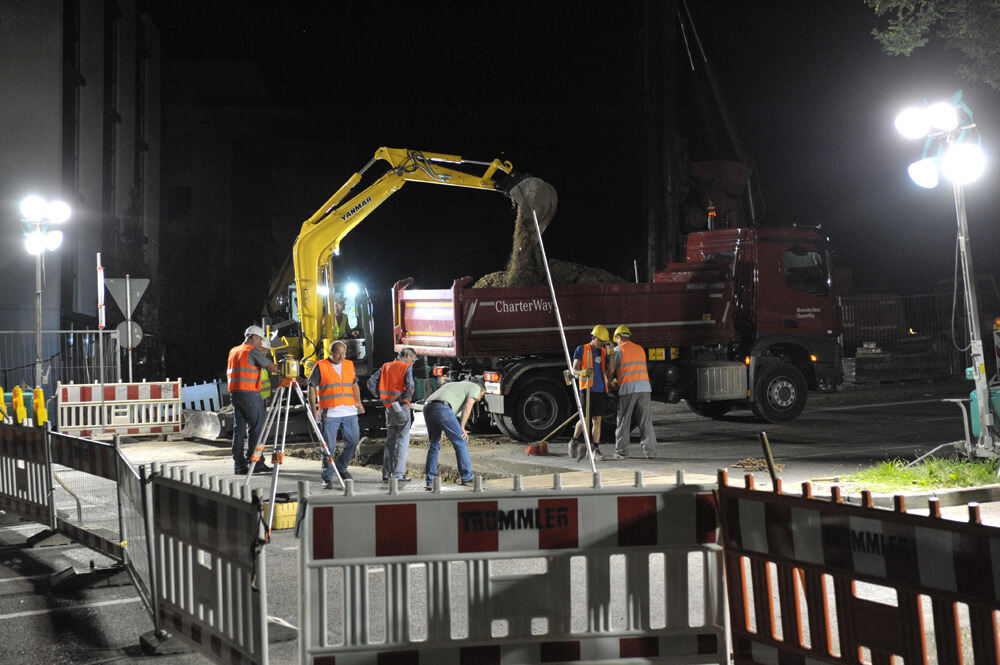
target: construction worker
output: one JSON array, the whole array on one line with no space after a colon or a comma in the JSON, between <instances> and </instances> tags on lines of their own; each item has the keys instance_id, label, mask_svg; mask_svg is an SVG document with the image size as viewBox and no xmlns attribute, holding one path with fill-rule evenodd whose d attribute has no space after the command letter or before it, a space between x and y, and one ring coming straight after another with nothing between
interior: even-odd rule
<instances>
[{"instance_id":1,"label":"construction worker","mask_svg":"<svg viewBox=\"0 0 1000 665\"><path fill-rule=\"evenodd\" d=\"M618 415L615 435L616 439L616 448L614 459L618 460L627 458L633 410L638 416L641 439L642 454L646 459L655 456L657 444L652 419L651 387L644 348L631 340L631 331L627 326L621 325L614 331L613 339L616 344L613 359L615 369L615 377L612 382L618 389Z\"/></svg>"},{"instance_id":2,"label":"construction worker","mask_svg":"<svg viewBox=\"0 0 1000 665\"><path fill-rule=\"evenodd\" d=\"M334 463L341 478L347 480L353 478L348 471L348 465L353 458L359 442L360 434L358 415L365 412L361 397L353 362L346 358L346 344L342 341L335 341L331 348L331 355L316 364L309 376L309 401L316 420L321 423L324 437L331 451L335 449L338 432L343 431L344 444L341 453L335 458ZM321 474L324 489L333 489L333 471L324 457Z\"/></svg>"},{"instance_id":3,"label":"construction worker","mask_svg":"<svg viewBox=\"0 0 1000 665\"><path fill-rule=\"evenodd\" d=\"M444 433L452 444L455 451L461 486L472 484L474 476L471 470L471 460L468 448L468 433L465 429L475 403L481 399L485 393L484 381L480 377L471 380L451 382L446 383L427 396L423 411L429 444L425 465L426 489L431 491L434 478L437 477L437 465L441 437Z\"/></svg>"},{"instance_id":4,"label":"construction worker","mask_svg":"<svg viewBox=\"0 0 1000 665\"><path fill-rule=\"evenodd\" d=\"M575 349L573 356L573 366L574 376L578 376L581 402L585 404L588 388L591 423L591 441L596 461L604 459L599 447L602 417L606 408L606 376L613 376L613 363L608 354L607 345L611 342L607 328L599 324L592 329L590 342ZM581 439L583 432L583 422L578 421L569 444L569 455L581 462L587 455L587 448Z\"/></svg>"},{"instance_id":5,"label":"construction worker","mask_svg":"<svg viewBox=\"0 0 1000 665\"><path fill-rule=\"evenodd\" d=\"M346 299L342 296L336 296L334 301L333 332L333 338L338 339L350 337L357 337L359 333L356 329L351 328L348 316L345 311L346 305Z\"/></svg>"},{"instance_id":6,"label":"construction worker","mask_svg":"<svg viewBox=\"0 0 1000 665\"><path fill-rule=\"evenodd\" d=\"M260 439L266 418L264 402L260 394L262 367L272 374L279 370L262 346L266 334L260 326L252 325L246 329L244 343L234 347L229 352L227 367L228 388L234 410L234 424L232 450L235 474L244 475L249 471L249 454L255 450ZM261 460L257 460L253 473L269 472L270 468ZM246 435L247 426L250 430L248 445Z\"/></svg>"},{"instance_id":7,"label":"construction worker","mask_svg":"<svg viewBox=\"0 0 1000 665\"><path fill-rule=\"evenodd\" d=\"M385 415L387 431L383 457L382 474L382 481L387 483L391 476L402 482L407 482L411 480L405 473L411 421L410 401L415 387L412 368L417 358L416 352L408 347L400 350L396 360L386 363L369 378L367 386L371 393L378 396L385 407Z\"/></svg>"}]
</instances>

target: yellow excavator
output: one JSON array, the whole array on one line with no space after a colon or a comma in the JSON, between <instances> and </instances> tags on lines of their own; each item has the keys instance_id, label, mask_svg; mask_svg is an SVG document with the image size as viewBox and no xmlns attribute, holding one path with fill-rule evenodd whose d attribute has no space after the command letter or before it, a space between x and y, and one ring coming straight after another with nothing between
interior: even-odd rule
<instances>
[{"instance_id":1,"label":"yellow excavator","mask_svg":"<svg viewBox=\"0 0 1000 665\"><path fill-rule=\"evenodd\" d=\"M359 376L371 372L371 307L364 291L346 282L336 282L333 264L345 236L389 197L410 181L497 191L511 198L519 205L528 205L535 209L542 224L547 224L555 210L555 191L541 179L514 173L511 162L498 159L487 162L464 159L460 156L382 147L377 149L372 159L346 181L314 214L304 221L293 249L294 288L282 294L279 274L277 290L272 286L271 303L286 309L289 321L299 321L299 337L281 334L282 324L276 326L281 342L273 344L275 350L284 349L282 374L289 377L306 376L314 365L328 354L332 341L346 337L349 358L354 360ZM366 172L380 162L388 164L388 170L368 187L351 196ZM347 334L335 301L351 298L347 312L354 315L356 324ZM470 173L459 169L474 170L482 173Z\"/></svg>"}]
</instances>

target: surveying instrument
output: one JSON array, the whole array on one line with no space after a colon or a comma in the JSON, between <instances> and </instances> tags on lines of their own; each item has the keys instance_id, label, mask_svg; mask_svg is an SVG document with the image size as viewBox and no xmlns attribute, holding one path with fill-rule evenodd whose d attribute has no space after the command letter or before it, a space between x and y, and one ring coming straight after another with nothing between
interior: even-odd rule
<instances>
[{"instance_id":1,"label":"surveying instrument","mask_svg":"<svg viewBox=\"0 0 1000 665\"><path fill-rule=\"evenodd\" d=\"M263 432L251 456L244 486L249 486L256 463L261 460L269 437L273 430L271 483L269 495L269 510L266 533L269 540L274 515L278 478L286 445L289 416L293 406L301 405L305 412L311 429L310 436L326 462L330 465L342 490L346 486L335 464L329 447L324 438L301 387L295 377L282 377L279 383L277 391L268 409ZM292 404L293 395L298 402L294 405Z\"/></svg>"}]
</instances>

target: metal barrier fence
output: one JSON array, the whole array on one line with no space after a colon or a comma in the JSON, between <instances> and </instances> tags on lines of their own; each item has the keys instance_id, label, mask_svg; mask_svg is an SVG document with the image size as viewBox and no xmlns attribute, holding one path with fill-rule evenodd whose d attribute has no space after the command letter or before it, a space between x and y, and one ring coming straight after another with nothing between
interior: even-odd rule
<instances>
[{"instance_id":1,"label":"metal barrier fence","mask_svg":"<svg viewBox=\"0 0 1000 665\"><path fill-rule=\"evenodd\" d=\"M52 481L45 430L28 428L0 423L0 509L54 528L54 515L50 500Z\"/></svg>"},{"instance_id":2,"label":"metal barrier fence","mask_svg":"<svg viewBox=\"0 0 1000 665\"><path fill-rule=\"evenodd\" d=\"M228 388L221 382L216 381L181 386L181 404L184 409L203 411L220 411L223 405L222 398L223 390Z\"/></svg>"},{"instance_id":3,"label":"metal barrier fence","mask_svg":"<svg viewBox=\"0 0 1000 665\"><path fill-rule=\"evenodd\" d=\"M0 424L0 509L40 523L124 564L159 633L164 628L217 663L248 665L267 664L266 582L263 549L264 524L258 495L249 496L242 482L227 485L199 478L200 487L181 480L182 471L167 468L165 478L156 467L149 478L125 459L117 445L51 432L46 429Z\"/></svg>"},{"instance_id":4,"label":"metal barrier fence","mask_svg":"<svg viewBox=\"0 0 1000 665\"><path fill-rule=\"evenodd\" d=\"M118 500L118 456L114 445L57 433L49 433L49 443L53 488L52 506L56 513L56 530L69 538L120 561L124 559Z\"/></svg>"},{"instance_id":5,"label":"metal barrier fence","mask_svg":"<svg viewBox=\"0 0 1000 665\"><path fill-rule=\"evenodd\" d=\"M717 525L711 486L641 487L602 489L596 474L594 489L483 492L478 482L473 494L396 495L355 497L351 480L343 496L309 495L306 482L298 485L306 506L299 509L300 663L311 665L387 663L477 663L608 662L620 659L646 663L728 663L720 548L715 543Z\"/></svg>"},{"instance_id":6,"label":"metal barrier fence","mask_svg":"<svg viewBox=\"0 0 1000 665\"><path fill-rule=\"evenodd\" d=\"M890 294L841 297L840 302L846 381L856 383L942 377L961 375L968 363L967 354L956 349L955 338L960 346L965 346L968 335L963 303L960 299L953 311L953 296L949 293L909 296ZM980 296L980 311L984 314L1000 311L1000 304L994 294L983 292Z\"/></svg>"},{"instance_id":7,"label":"metal barrier fence","mask_svg":"<svg viewBox=\"0 0 1000 665\"><path fill-rule=\"evenodd\" d=\"M42 331L42 364L43 388L46 395L51 395L57 382L91 383L96 382L114 383L121 380L121 362L117 331L70 330L66 331ZM9 390L14 385L35 387L35 363L36 355L34 331L0 331L0 385ZM103 336L103 359L100 353L100 336Z\"/></svg>"},{"instance_id":8,"label":"metal barrier fence","mask_svg":"<svg viewBox=\"0 0 1000 665\"><path fill-rule=\"evenodd\" d=\"M969 524L942 520L932 500L932 518L907 514L903 497L896 497L895 511L873 509L870 493L862 493L863 506L844 505L836 488L828 501L813 500L809 483L803 483L803 497L782 494L779 482L774 492L755 491L749 475L744 488L729 486L726 472L719 473L719 498L735 665L801 665L825 663L833 665L951 664L1000 662L1000 633L997 622L1000 599L1000 529L979 525L978 507L971 504Z\"/></svg>"},{"instance_id":9,"label":"metal barrier fence","mask_svg":"<svg viewBox=\"0 0 1000 665\"><path fill-rule=\"evenodd\" d=\"M268 647L264 527L260 500L256 493L249 495L241 482L223 484L223 480L198 477L199 485L193 485L182 469L168 468L164 477L155 468L150 480L153 499L153 522L156 526L155 567L158 581L155 600L159 625L173 633L216 662L267 665Z\"/></svg>"}]
</instances>

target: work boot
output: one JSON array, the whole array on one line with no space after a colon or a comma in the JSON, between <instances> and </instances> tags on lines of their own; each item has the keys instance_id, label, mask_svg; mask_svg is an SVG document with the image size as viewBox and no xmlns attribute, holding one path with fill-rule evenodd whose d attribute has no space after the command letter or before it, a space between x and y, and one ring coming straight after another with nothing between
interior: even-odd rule
<instances>
[{"instance_id":1,"label":"work boot","mask_svg":"<svg viewBox=\"0 0 1000 665\"><path fill-rule=\"evenodd\" d=\"M582 443L577 446L576 458L577 462L579 462L586 458L588 450L586 443Z\"/></svg>"},{"instance_id":2,"label":"work boot","mask_svg":"<svg viewBox=\"0 0 1000 665\"><path fill-rule=\"evenodd\" d=\"M574 439L570 439L568 447L568 456L574 459L577 455L578 450L580 443Z\"/></svg>"},{"instance_id":3,"label":"work boot","mask_svg":"<svg viewBox=\"0 0 1000 665\"><path fill-rule=\"evenodd\" d=\"M604 457L599 448L600 447L595 447L594 452L594 457L595 461L604 461Z\"/></svg>"},{"instance_id":4,"label":"work boot","mask_svg":"<svg viewBox=\"0 0 1000 665\"><path fill-rule=\"evenodd\" d=\"M266 473L271 472L272 469L265 464L263 460L258 460L255 465L253 469L254 474Z\"/></svg>"},{"instance_id":5,"label":"work boot","mask_svg":"<svg viewBox=\"0 0 1000 665\"><path fill-rule=\"evenodd\" d=\"M234 473L237 475L245 475L248 473L249 469L248 465L244 464L234 464Z\"/></svg>"}]
</instances>

